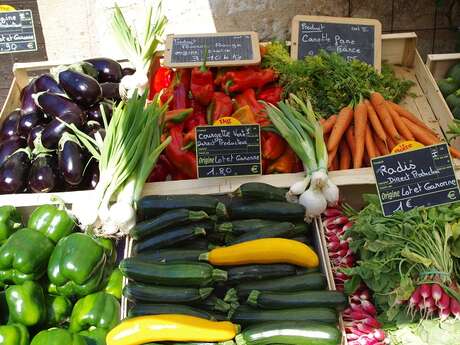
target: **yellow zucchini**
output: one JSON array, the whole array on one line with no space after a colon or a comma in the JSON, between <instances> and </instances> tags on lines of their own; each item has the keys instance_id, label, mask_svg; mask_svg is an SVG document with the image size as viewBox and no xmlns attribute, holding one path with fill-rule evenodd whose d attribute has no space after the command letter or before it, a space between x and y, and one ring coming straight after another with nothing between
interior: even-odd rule
<instances>
[{"instance_id":1,"label":"yellow zucchini","mask_svg":"<svg viewBox=\"0 0 460 345\"><path fill-rule=\"evenodd\" d=\"M108 333L106 340L107 345L138 345L153 342L166 342L170 341L179 342L218 342L232 340L238 332L238 326L228 321L212 321L192 316L175 314L163 314L161 315L152 315L136 317L125 320L118 325Z\"/></svg>"},{"instance_id":2,"label":"yellow zucchini","mask_svg":"<svg viewBox=\"0 0 460 345\"><path fill-rule=\"evenodd\" d=\"M245 242L225 247L216 248L207 253L200 255L200 260L208 260L211 264L220 266L254 264L287 263L304 267L311 268L319 267L319 260L317 254L307 245L297 241L283 238L264 238Z\"/></svg>"}]
</instances>

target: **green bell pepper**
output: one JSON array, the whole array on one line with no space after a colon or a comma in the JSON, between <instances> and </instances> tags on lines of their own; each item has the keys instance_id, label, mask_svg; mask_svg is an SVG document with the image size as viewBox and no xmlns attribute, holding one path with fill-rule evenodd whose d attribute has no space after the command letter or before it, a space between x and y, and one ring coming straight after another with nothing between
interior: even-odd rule
<instances>
[{"instance_id":1,"label":"green bell pepper","mask_svg":"<svg viewBox=\"0 0 460 345\"><path fill-rule=\"evenodd\" d=\"M29 333L27 329L24 325L20 324L12 324L8 325L0 326L0 345L29 345Z\"/></svg>"},{"instance_id":2,"label":"green bell pepper","mask_svg":"<svg viewBox=\"0 0 460 345\"><path fill-rule=\"evenodd\" d=\"M6 299L9 311L9 322L15 322L20 323L26 326L34 326L43 323L46 319L46 308L45 299L42 287L37 283L33 281L26 281L24 284L11 286L6 289Z\"/></svg>"},{"instance_id":3,"label":"green bell pepper","mask_svg":"<svg viewBox=\"0 0 460 345\"><path fill-rule=\"evenodd\" d=\"M72 304L68 298L64 296L46 295L47 319L47 324L50 326L57 326L65 322L70 315L72 310Z\"/></svg>"},{"instance_id":4,"label":"green bell pepper","mask_svg":"<svg viewBox=\"0 0 460 345\"><path fill-rule=\"evenodd\" d=\"M22 227L21 216L14 206L0 206L0 243L2 243L8 239L14 232Z\"/></svg>"},{"instance_id":5,"label":"green bell pepper","mask_svg":"<svg viewBox=\"0 0 460 345\"><path fill-rule=\"evenodd\" d=\"M0 249L0 282L5 283L21 284L26 281L39 279L46 271L46 266L54 247L53 243L46 236L39 232L31 229L24 228L12 234Z\"/></svg>"},{"instance_id":6,"label":"green bell pepper","mask_svg":"<svg viewBox=\"0 0 460 345\"><path fill-rule=\"evenodd\" d=\"M120 305L117 299L110 294L101 291L89 295L77 301L73 309L70 319L69 331L78 332L86 330L92 327L105 329L109 330L119 323L120 319Z\"/></svg>"},{"instance_id":7,"label":"green bell pepper","mask_svg":"<svg viewBox=\"0 0 460 345\"><path fill-rule=\"evenodd\" d=\"M121 299L122 292L123 274L122 274L120 269L119 268L115 268L111 273L104 291L114 296L118 299Z\"/></svg>"},{"instance_id":8,"label":"green bell pepper","mask_svg":"<svg viewBox=\"0 0 460 345\"><path fill-rule=\"evenodd\" d=\"M87 345L106 345L106 337L108 333L108 330L100 328L94 328L96 329L87 330L79 332L78 334L84 337L85 340Z\"/></svg>"},{"instance_id":9,"label":"green bell pepper","mask_svg":"<svg viewBox=\"0 0 460 345\"><path fill-rule=\"evenodd\" d=\"M67 236L73 232L76 224L75 220L70 216L66 210L52 205L44 205L35 209L32 213L29 218L27 227L41 232L55 243L56 243L62 238Z\"/></svg>"},{"instance_id":10,"label":"green bell pepper","mask_svg":"<svg viewBox=\"0 0 460 345\"><path fill-rule=\"evenodd\" d=\"M97 241L90 236L82 233L73 233L59 241L52 254L48 264L48 277L51 283L50 289L55 289L58 294L68 297L75 296L82 297L98 290L103 279L108 260L105 248Z\"/></svg>"},{"instance_id":11,"label":"green bell pepper","mask_svg":"<svg viewBox=\"0 0 460 345\"><path fill-rule=\"evenodd\" d=\"M53 329L44 330L38 333L32 340L31 345L88 345L83 337L83 336L73 333L68 330L60 328L51 328Z\"/></svg>"}]
</instances>

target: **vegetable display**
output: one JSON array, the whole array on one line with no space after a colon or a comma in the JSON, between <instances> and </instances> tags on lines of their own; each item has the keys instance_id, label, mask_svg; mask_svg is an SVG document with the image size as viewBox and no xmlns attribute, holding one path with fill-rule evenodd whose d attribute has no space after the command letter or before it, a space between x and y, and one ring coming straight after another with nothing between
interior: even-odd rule
<instances>
[{"instance_id":1,"label":"vegetable display","mask_svg":"<svg viewBox=\"0 0 460 345\"><path fill-rule=\"evenodd\" d=\"M458 63L450 67L444 79L440 79L437 83L439 88L447 103L455 119L460 119L460 64Z\"/></svg>"}]
</instances>

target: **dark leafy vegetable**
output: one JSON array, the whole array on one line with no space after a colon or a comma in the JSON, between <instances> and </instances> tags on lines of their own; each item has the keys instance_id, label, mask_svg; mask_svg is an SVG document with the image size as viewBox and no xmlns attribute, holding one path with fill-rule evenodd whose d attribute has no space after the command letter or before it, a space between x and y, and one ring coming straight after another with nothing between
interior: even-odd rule
<instances>
[{"instance_id":1,"label":"dark leafy vegetable","mask_svg":"<svg viewBox=\"0 0 460 345\"><path fill-rule=\"evenodd\" d=\"M71 70L67 70L59 73L59 82L62 87L71 98L78 104L85 107L89 107L95 103L100 99L102 95L102 91L100 86L98 82L93 78L87 75L77 72Z\"/></svg>"},{"instance_id":2,"label":"dark leafy vegetable","mask_svg":"<svg viewBox=\"0 0 460 345\"><path fill-rule=\"evenodd\" d=\"M9 114L5 119L0 129L0 141L5 140L13 136L18 134L17 132L19 120L20 118L20 112L19 110L15 110Z\"/></svg>"}]
</instances>

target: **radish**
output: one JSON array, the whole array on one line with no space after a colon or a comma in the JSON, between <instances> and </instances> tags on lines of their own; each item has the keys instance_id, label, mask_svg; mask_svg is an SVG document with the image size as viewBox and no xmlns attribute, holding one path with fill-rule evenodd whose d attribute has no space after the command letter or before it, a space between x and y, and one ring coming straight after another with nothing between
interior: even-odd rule
<instances>
[{"instance_id":1,"label":"radish","mask_svg":"<svg viewBox=\"0 0 460 345\"><path fill-rule=\"evenodd\" d=\"M384 341L386 337L385 332L381 329L375 329L374 332L374 338L380 341Z\"/></svg>"},{"instance_id":2,"label":"radish","mask_svg":"<svg viewBox=\"0 0 460 345\"><path fill-rule=\"evenodd\" d=\"M367 289L360 291L359 298L362 300L370 300L370 293L368 289Z\"/></svg>"},{"instance_id":3,"label":"radish","mask_svg":"<svg viewBox=\"0 0 460 345\"><path fill-rule=\"evenodd\" d=\"M417 287L410 297L408 305L408 312L411 314L412 318L415 312L421 302L420 287Z\"/></svg>"},{"instance_id":4,"label":"radish","mask_svg":"<svg viewBox=\"0 0 460 345\"><path fill-rule=\"evenodd\" d=\"M341 212L339 209L335 208L327 208L324 213L324 215L328 218L334 218L343 214Z\"/></svg>"},{"instance_id":5,"label":"radish","mask_svg":"<svg viewBox=\"0 0 460 345\"><path fill-rule=\"evenodd\" d=\"M343 230L345 231L349 229L353 226L353 224L351 221L347 223L343 226Z\"/></svg>"},{"instance_id":6,"label":"radish","mask_svg":"<svg viewBox=\"0 0 460 345\"><path fill-rule=\"evenodd\" d=\"M438 315L441 321L445 321L450 315L450 310L449 306L446 308L440 308L439 311Z\"/></svg>"},{"instance_id":7,"label":"radish","mask_svg":"<svg viewBox=\"0 0 460 345\"><path fill-rule=\"evenodd\" d=\"M450 298L448 294L441 290L441 298L437 301L436 302L437 307L441 310L449 308L450 304Z\"/></svg>"},{"instance_id":8,"label":"radish","mask_svg":"<svg viewBox=\"0 0 460 345\"><path fill-rule=\"evenodd\" d=\"M427 284L421 284L420 287L420 296L422 297L423 301L424 304L427 298L428 299L431 295L431 285Z\"/></svg>"},{"instance_id":9,"label":"radish","mask_svg":"<svg viewBox=\"0 0 460 345\"><path fill-rule=\"evenodd\" d=\"M376 315L377 313L375 306L370 302L367 300L362 300L361 305L363 309L363 310L372 315Z\"/></svg>"},{"instance_id":10,"label":"radish","mask_svg":"<svg viewBox=\"0 0 460 345\"><path fill-rule=\"evenodd\" d=\"M324 221L324 225L327 227L330 225L343 225L348 223L349 221L349 219L345 216L342 215L335 218L328 218Z\"/></svg>"},{"instance_id":11,"label":"radish","mask_svg":"<svg viewBox=\"0 0 460 345\"><path fill-rule=\"evenodd\" d=\"M431 295L434 301L437 302L440 300L443 294L443 290L439 284L432 284L431 287Z\"/></svg>"},{"instance_id":12,"label":"radish","mask_svg":"<svg viewBox=\"0 0 460 345\"><path fill-rule=\"evenodd\" d=\"M454 298L450 298L450 309L451 313L455 316L456 319L460 319L460 303Z\"/></svg>"}]
</instances>

